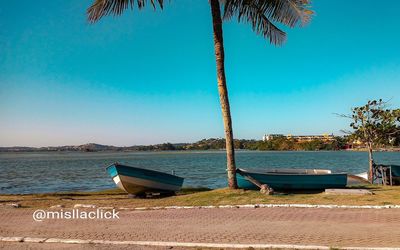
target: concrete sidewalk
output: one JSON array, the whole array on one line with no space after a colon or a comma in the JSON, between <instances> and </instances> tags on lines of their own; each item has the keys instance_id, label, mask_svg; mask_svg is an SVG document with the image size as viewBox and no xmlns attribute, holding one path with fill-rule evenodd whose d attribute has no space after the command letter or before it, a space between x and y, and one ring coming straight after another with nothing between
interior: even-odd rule
<instances>
[{"instance_id":1,"label":"concrete sidewalk","mask_svg":"<svg viewBox=\"0 0 400 250\"><path fill-rule=\"evenodd\" d=\"M0 236L5 237L17 236L24 237L36 237L66 239L123 241L133 241L205 243L242 244L308 245L334 247L400 247L400 210L396 209L331 209L309 208L248 208L182 209L139 211L120 211L119 215L120 219L114 220L86 220L82 219L68 220L46 220L38 223L32 219L33 210L27 209L2 208L0 212ZM29 244L27 243L13 243L17 244Z\"/></svg>"}]
</instances>

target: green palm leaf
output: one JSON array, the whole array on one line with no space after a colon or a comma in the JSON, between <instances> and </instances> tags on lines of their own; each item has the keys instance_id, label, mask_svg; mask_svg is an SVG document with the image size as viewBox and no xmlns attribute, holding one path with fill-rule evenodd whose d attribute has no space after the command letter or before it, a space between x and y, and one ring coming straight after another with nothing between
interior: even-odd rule
<instances>
[{"instance_id":1,"label":"green palm leaf","mask_svg":"<svg viewBox=\"0 0 400 250\"><path fill-rule=\"evenodd\" d=\"M273 23L274 22L280 23L292 27L299 25L304 25L309 22L313 13L309 8L310 4L310 0L224 0L224 19L227 20L237 16L239 22L245 21L251 24L253 29L256 33L260 34L269 39L270 42L276 45L282 44L286 39L286 34Z\"/></svg>"},{"instance_id":2,"label":"green palm leaf","mask_svg":"<svg viewBox=\"0 0 400 250\"><path fill-rule=\"evenodd\" d=\"M111 15L117 16L122 14L124 10L129 9L127 8L133 9L136 2L137 8L141 9L147 5L148 1L146 0L95 0L93 4L87 9L87 14L89 22L94 23L100 19L104 16ZM162 10L163 7L163 0L150 0L150 3L155 10L157 3Z\"/></svg>"}]
</instances>

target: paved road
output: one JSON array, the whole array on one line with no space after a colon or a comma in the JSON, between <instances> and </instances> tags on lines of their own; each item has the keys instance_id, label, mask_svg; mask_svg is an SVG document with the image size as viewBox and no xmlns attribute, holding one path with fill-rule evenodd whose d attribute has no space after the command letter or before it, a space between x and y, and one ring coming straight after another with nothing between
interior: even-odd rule
<instances>
[{"instance_id":1,"label":"paved road","mask_svg":"<svg viewBox=\"0 0 400 250\"><path fill-rule=\"evenodd\" d=\"M180 242L229 243L319 245L341 247L339 246L400 247L400 209L334 209L312 208L270 208L182 209L144 211L120 211L119 220L50 220L37 222L32 219L32 210L27 209L3 208L0 212L0 236L20 236L73 239L91 239L122 241L157 241Z\"/></svg>"}]
</instances>

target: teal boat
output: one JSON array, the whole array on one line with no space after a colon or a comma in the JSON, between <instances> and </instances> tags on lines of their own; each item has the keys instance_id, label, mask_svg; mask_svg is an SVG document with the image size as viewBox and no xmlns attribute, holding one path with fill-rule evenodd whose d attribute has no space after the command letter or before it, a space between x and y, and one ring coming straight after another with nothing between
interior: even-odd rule
<instances>
[{"instance_id":1,"label":"teal boat","mask_svg":"<svg viewBox=\"0 0 400 250\"><path fill-rule=\"evenodd\" d=\"M400 165L387 165L391 167L392 175L394 177L400 177Z\"/></svg>"},{"instance_id":2,"label":"teal boat","mask_svg":"<svg viewBox=\"0 0 400 250\"><path fill-rule=\"evenodd\" d=\"M313 169L275 169L260 171L253 171L242 169L238 169L236 174L238 186L244 189L259 189L256 185L252 183L249 179L253 179L262 184L266 184L274 190L320 190L330 188L344 188L347 184L347 173L333 173L329 170Z\"/></svg>"},{"instance_id":3,"label":"teal boat","mask_svg":"<svg viewBox=\"0 0 400 250\"><path fill-rule=\"evenodd\" d=\"M374 181L377 181L377 183L381 183L386 182L385 184L396 185L400 185L400 165L391 165L379 164L375 164L375 174ZM386 174L386 177L383 176ZM391 169L390 170L390 171L387 170Z\"/></svg>"},{"instance_id":4,"label":"teal boat","mask_svg":"<svg viewBox=\"0 0 400 250\"><path fill-rule=\"evenodd\" d=\"M123 165L118 163L115 163L106 168L106 169L118 187L123 190L130 194L135 194L133 195L142 194L147 192L162 193L170 193L178 191L181 189L184 179L180 177L162 172L145 169Z\"/></svg>"},{"instance_id":5,"label":"teal boat","mask_svg":"<svg viewBox=\"0 0 400 250\"><path fill-rule=\"evenodd\" d=\"M400 165L387 165L390 166L392 175L393 183L393 184L398 185L400 185Z\"/></svg>"}]
</instances>

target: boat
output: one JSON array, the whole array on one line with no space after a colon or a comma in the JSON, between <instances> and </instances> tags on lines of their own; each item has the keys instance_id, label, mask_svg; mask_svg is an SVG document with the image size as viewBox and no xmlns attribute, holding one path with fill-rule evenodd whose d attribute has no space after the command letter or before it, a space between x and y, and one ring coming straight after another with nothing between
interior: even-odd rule
<instances>
[{"instance_id":1,"label":"boat","mask_svg":"<svg viewBox=\"0 0 400 250\"><path fill-rule=\"evenodd\" d=\"M317 169L282 169L256 170L247 170L238 168L236 174L238 186L243 189L258 189L257 185L255 185L253 180L262 184L266 184L274 190L319 190L331 188L344 188L347 184L347 173L332 173L331 170Z\"/></svg>"},{"instance_id":2,"label":"boat","mask_svg":"<svg viewBox=\"0 0 400 250\"><path fill-rule=\"evenodd\" d=\"M368 173L366 172L361 172L363 173L355 174L355 176L356 176L363 179L368 181Z\"/></svg>"},{"instance_id":3,"label":"boat","mask_svg":"<svg viewBox=\"0 0 400 250\"><path fill-rule=\"evenodd\" d=\"M135 195L147 193L172 193L180 190L185 179L174 175L152 170L128 166L117 163L114 163L106 168L107 172L109 173L113 180L119 188L127 192L127 193Z\"/></svg>"},{"instance_id":4,"label":"boat","mask_svg":"<svg viewBox=\"0 0 400 250\"><path fill-rule=\"evenodd\" d=\"M362 172L362 173L351 175L353 174L348 174L347 184L350 185L358 185L369 184L368 175L368 173L366 172Z\"/></svg>"},{"instance_id":5,"label":"boat","mask_svg":"<svg viewBox=\"0 0 400 250\"><path fill-rule=\"evenodd\" d=\"M391 171L392 178L394 186L395 185L400 185L400 165L387 165L390 167Z\"/></svg>"},{"instance_id":6,"label":"boat","mask_svg":"<svg viewBox=\"0 0 400 250\"><path fill-rule=\"evenodd\" d=\"M374 167L375 174L374 179L374 181L377 180L377 183L387 185L400 185L400 165L391 165L379 164L375 164Z\"/></svg>"}]
</instances>

